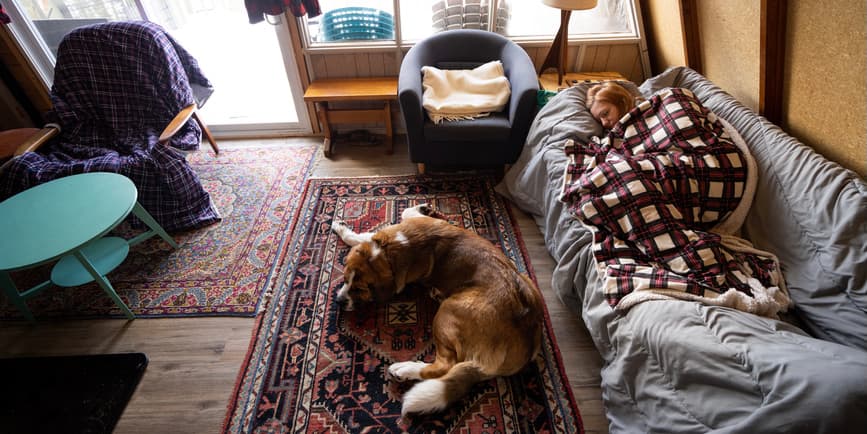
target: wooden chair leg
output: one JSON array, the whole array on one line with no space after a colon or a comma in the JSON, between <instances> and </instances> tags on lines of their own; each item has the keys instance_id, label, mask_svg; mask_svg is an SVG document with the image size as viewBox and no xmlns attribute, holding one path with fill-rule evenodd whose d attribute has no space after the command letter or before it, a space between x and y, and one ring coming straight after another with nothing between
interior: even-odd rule
<instances>
[{"instance_id":1,"label":"wooden chair leg","mask_svg":"<svg viewBox=\"0 0 867 434\"><path fill-rule=\"evenodd\" d=\"M201 119L197 112L193 112L192 116L196 121L199 125L203 133L210 144L212 148L217 156L219 153L219 149L216 142L207 126Z\"/></svg>"}]
</instances>

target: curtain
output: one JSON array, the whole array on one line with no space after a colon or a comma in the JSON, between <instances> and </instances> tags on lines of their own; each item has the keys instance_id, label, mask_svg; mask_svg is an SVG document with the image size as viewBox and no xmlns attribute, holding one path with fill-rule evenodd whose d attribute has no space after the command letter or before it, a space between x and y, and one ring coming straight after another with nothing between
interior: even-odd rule
<instances>
[{"instance_id":1,"label":"curtain","mask_svg":"<svg viewBox=\"0 0 867 434\"><path fill-rule=\"evenodd\" d=\"M318 0L245 0L245 5L250 23L254 24L265 20L265 15L281 15L288 10L296 17L300 17L306 14L310 18L320 15L321 12Z\"/></svg>"},{"instance_id":2,"label":"curtain","mask_svg":"<svg viewBox=\"0 0 867 434\"><path fill-rule=\"evenodd\" d=\"M0 5L0 23L4 24L8 24L12 21L8 15L1 4Z\"/></svg>"}]
</instances>

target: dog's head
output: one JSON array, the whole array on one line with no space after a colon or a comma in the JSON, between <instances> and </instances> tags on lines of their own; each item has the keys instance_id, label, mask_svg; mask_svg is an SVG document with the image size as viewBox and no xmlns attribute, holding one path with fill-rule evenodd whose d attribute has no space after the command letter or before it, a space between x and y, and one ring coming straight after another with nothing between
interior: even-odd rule
<instances>
[{"instance_id":1,"label":"dog's head","mask_svg":"<svg viewBox=\"0 0 867 434\"><path fill-rule=\"evenodd\" d=\"M368 242L364 242L352 247L346 259L344 270L344 284L337 294L337 301L343 304L343 310L353 310L360 305L375 302L379 303L389 300L404 285L397 283L385 249L380 243L380 240L375 239Z\"/></svg>"}]
</instances>

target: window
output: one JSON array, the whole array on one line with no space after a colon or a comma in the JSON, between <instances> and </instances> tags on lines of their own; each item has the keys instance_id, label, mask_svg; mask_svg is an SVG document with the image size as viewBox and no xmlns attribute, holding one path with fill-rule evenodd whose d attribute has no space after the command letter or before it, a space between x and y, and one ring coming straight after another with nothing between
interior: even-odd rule
<instances>
[{"instance_id":1,"label":"window","mask_svg":"<svg viewBox=\"0 0 867 434\"><path fill-rule=\"evenodd\" d=\"M461 28L491 30L517 40L528 41L550 42L559 27L561 11L544 5L540 0L319 0L323 15L310 19L305 19L308 46L312 48L332 46L337 43L344 44L407 45L440 31ZM569 29L570 39L634 39L638 38L634 0L599 0L597 7L592 10L572 12Z\"/></svg>"},{"instance_id":2,"label":"window","mask_svg":"<svg viewBox=\"0 0 867 434\"><path fill-rule=\"evenodd\" d=\"M395 25L393 0L321 0L320 5L322 14L307 21L309 41L314 44L319 43L330 43L352 41L395 41Z\"/></svg>"},{"instance_id":3,"label":"window","mask_svg":"<svg viewBox=\"0 0 867 434\"><path fill-rule=\"evenodd\" d=\"M4 3L13 19L8 27L48 88L52 85L55 59L59 44L67 33L80 26L112 21L145 19L160 24L188 51L195 57L206 76L214 84L215 92L202 107L201 113L208 121L212 132L217 135L230 134L234 136L282 134L289 132L310 132L300 80L294 58L282 54L291 52L291 41L287 26L253 25L248 23L243 3L236 0L18 0Z\"/></svg>"}]
</instances>

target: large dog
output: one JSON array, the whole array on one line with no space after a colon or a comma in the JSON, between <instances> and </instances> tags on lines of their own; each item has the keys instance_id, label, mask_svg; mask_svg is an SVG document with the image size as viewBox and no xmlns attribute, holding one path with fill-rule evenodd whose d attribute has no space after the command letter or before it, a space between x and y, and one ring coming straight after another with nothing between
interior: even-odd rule
<instances>
[{"instance_id":1,"label":"large dog","mask_svg":"<svg viewBox=\"0 0 867 434\"><path fill-rule=\"evenodd\" d=\"M420 205L403 211L401 222L373 232L357 233L341 222L335 222L331 228L341 239L352 247L346 259L343 285L336 295L345 310L352 310L370 302L385 302L410 283L419 283L431 290L433 296L442 301L431 325L436 354L434 362L402 361L389 366L388 373L398 381L419 380L403 397L402 416L440 411L465 394L475 383L498 376L517 374L537 354L541 344L543 319L543 301L539 291L530 279L518 272L516 266L493 244L474 233L429 216L434 212L428 205Z\"/></svg>"}]
</instances>

